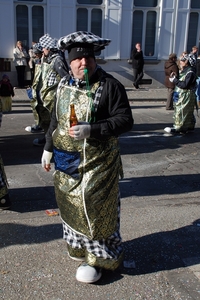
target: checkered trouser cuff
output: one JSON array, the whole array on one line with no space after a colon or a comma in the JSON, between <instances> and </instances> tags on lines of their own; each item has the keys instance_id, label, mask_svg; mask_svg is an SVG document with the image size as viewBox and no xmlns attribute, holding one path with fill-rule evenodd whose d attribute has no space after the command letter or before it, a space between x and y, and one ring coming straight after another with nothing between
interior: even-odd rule
<instances>
[{"instance_id":1,"label":"checkered trouser cuff","mask_svg":"<svg viewBox=\"0 0 200 300\"><path fill-rule=\"evenodd\" d=\"M75 232L63 221L63 239L65 239L68 244L73 248L83 249L85 248L87 252L89 252L96 256L96 257L106 259L117 259L123 251L121 244L122 239L121 238L119 230L120 210L120 202L119 200L118 211L118 225L117 228L119 229L106 239L95 240L91 240L86 237Z\"/></svg>"}]
</instances>

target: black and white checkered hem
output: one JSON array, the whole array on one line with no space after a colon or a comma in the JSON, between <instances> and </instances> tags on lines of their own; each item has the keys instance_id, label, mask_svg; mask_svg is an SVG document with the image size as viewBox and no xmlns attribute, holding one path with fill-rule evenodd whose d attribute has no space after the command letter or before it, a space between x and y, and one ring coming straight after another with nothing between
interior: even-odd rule
<instances>
[{"instance_id":1,"label":"black and white checkered hem","mask_svg":"<svg viewBox=\"0 0 200 300\"><path fill-rule=\"evenodd\" d=\"M75 232L62 220L63 224L63 239L73 248L79 249L83 249L99 258L108 259L118 259L118 257L122 254L123 250L121 244L121 237L119 231L117 231L111 235L111 236L106 239L96 240L89 240L86 236L82 235L79 234Z\"/></svg>"}]
</instances>

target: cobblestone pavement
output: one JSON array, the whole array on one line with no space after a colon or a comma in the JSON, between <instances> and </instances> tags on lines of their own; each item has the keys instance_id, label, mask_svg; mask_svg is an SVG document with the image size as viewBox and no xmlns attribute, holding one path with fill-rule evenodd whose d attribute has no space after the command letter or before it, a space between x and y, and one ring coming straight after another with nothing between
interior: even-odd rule
<instances>
[{"instance_id":1,"label":"cobblestone pavement","mask_svg":"<svg viewBox=\"0 0 200 300\"><path fill-rule=\"evenodd\" d=\"M164 90L139 90L127 89L135 122L133 130L123 135L119 139L124 170L124 179L120 180L121 200L121 231L125 253L124 263L116 272L104 271L102 278L95 284L90 285L78 283L75 279L75 273L79 263L69 259L65 242L62 238L62 228L59 215L51 217L45 214L45 209L54 209L59 213L55 200L53 185L53 170L49 173L44 172L40 164L42 148L33 146L31 141L35 138L43 135L27 133L24 128L33 123L33 117L25 90L16 90L15 99L12 112L3 116L0 140L1 154L3 158L8 179L12 206L10 210L0 212L0 299L10 300L23 299L77 300L81 299L120 300L181 300L200 299L200 174L199 146L200 127L198 117L195 131L187 135L175 136L164 134L163 128L173 123L173 111L165 111Z\"/></svg>"}]
</instances>

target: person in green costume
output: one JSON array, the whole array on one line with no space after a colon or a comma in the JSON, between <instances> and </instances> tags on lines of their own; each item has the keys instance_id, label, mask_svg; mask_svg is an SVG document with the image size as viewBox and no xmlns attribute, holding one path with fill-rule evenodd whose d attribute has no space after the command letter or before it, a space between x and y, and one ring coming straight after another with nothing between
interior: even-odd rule
<instances>
[{"instance_id":1,"label":"person in green costume","mask_svg":"<svg viewBox=\"0 0 200 300\"><path fill-rule=\"evenodd\" d=\"M193 55L183 54L180 58L180 63L181 69L179 74L171 73L169 80L175 84L174 95L173 93L174 109L174 122L173 127L167 127L163 130L168 133L177 134L187 133L187 132L195 129L195 124L196 122L194 114L195 105L197 109L196 95L195 94L197 86L196 81L197 77L195 67L196 61Z\"/></svg>"},{"instance_id":2,"label":"person in green costume","mask_svg":"<svg viewBox=\"0 0 200 300\"><path fill-rule=\"evenodd\" d=\"M116 79L97 65L95 58L95 52L100 51L110 43L110 39L104 39L89 32L78 31L59 39L58 44L62 49L67 49L71 70L71 76L61 79L58 89L50 125L46 135L46 142L42 157L42 165L47 172L51 169L50 161L53 155L55 164L54 183L56 199L59 208L63 226L63 236L67 243L68 253L73 260L85 261L77 268L76 279L81 282L92 283L98 281L102 275L102 269L116 270L123 261L123 251L120 230L120 201L119 178L123 173L118 141L119 135L131 130L133 125L132 113L124 86ZM70 127L70 104L74 104L76 114L78 121L77 125Z\"/></svg>"},{"instance_id":3,"label":"person in green costume","mask_svg":"<svg viewBox=\"0 0 200 300\"><path fill-rule=\"evenodd\" d=\"M0 156L0 210L7 209L9 209L11 206L11 202L8 189L8 184L6 175L3 162L1 155ZM0 99L0 126L1 128L2 118L2 104Z\"/></svg>"}]
</instances>

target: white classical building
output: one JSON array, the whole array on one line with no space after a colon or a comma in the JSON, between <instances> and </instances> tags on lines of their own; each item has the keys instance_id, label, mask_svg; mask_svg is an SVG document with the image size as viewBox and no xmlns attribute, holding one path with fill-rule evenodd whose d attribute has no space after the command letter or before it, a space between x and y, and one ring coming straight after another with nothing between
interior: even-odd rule
<instances>
[{"instance_id":1,"label":"white classical building","mask_svg":"<svg viewBox=\"0 0 200 300\"><path fill-rule=\"evenodd\" d=\"M58 38L78 30L84 30L91 31L96 34L112 40L111 44L97 56L98 63L107 71L115 76L126 86L132 86L132 66L129 62L131 50L136 42L141 42L145 60L145 65L144 69L145 73L144 80L153 87L162 87L164 79L163 65L169 54L173 52L179 55L184 51L191 51L192 46L196 45L199 46L200 38L200 0L0 0L0 77L3 73L7 73L10 77L12 84L16 85L16 72L13 63L13 50L17 40L21 40L26 47L30 48L33 41L38 41L39 37L48 32L53 37ZM26 79L30 79L30 72L27 66Z\"/></svg>"}]
</instances>

